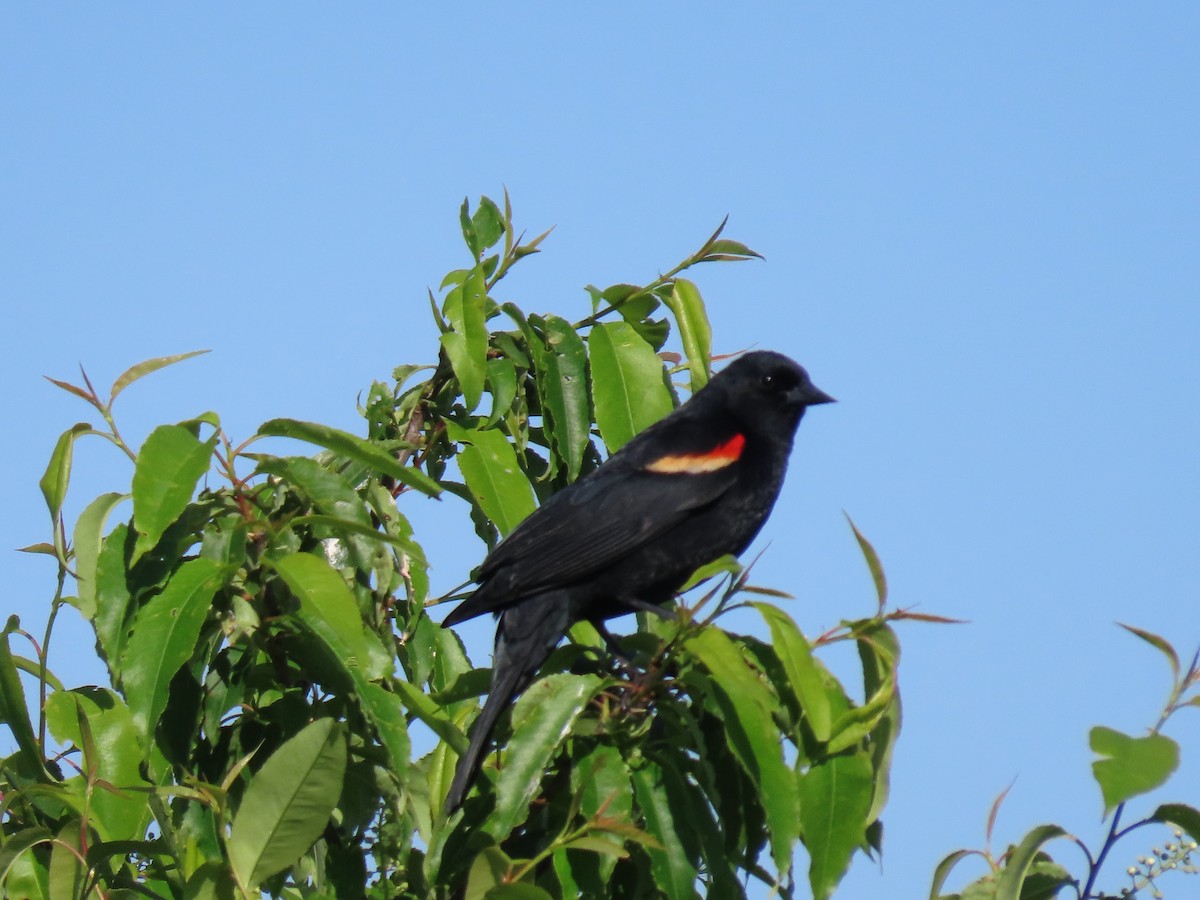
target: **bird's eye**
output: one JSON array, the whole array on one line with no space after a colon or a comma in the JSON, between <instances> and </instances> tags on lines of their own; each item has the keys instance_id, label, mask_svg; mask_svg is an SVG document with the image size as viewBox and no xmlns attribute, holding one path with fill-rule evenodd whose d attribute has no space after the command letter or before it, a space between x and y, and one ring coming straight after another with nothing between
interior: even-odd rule
<instances>
[{"instance_id":1,"label":"bird's eye","mask_svg":"<svg viewBox=\"0 0 1200 900\"><path fill-rule=\"evenodd\" d=\"M761 384L764 388L772 388L775 384L776 380L776 376L770 372L762 375L760 380Z\"/></svg>"}]
</instances>

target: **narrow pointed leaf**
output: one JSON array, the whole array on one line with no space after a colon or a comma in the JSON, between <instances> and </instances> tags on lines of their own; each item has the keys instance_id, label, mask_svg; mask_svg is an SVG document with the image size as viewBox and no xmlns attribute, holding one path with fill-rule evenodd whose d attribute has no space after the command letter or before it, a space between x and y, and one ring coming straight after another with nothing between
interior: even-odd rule
<instances>
[{"instance_id":1,"label":"narrow pointed leaf","mask_svg":"<svg viewBox=\"0 0 1200 900\"><path fill-rule=\"evenodd\" d=\"M941 860L935 870L928 900L942 900L942 889L946 880L959 862L972 855L982 855L979 851L960 849L949 854Z\"/></svg>"},{"instance_id":2,"label":"narrow pointed leaf","mask_svg":"<svg viewBox=\"0 0 1200 900\"><path fill-rule=\"evenodd\" d=\"M995 900L1021 900L1022 888L1043 845L1053 839L1069 836L1063 829L1055 825L1044 825L1032 829L1011 853L996 882Z\"/></svg>"},{"instance_id":3,"label":"narrow pointed leaf","mask_svg":"<svg viewBox=\"0 0 1200 900\"><path fill-rule=\"evenodd\" d=\"M108 517L114 507L128 496L114 492L100 495L80 514L75 526L73 543L75 562L74 570L77 580L77 599L74 604L88 620L94 619L97 611L96 602L97 591L96 580L96 571L102 544L102 533Z\"/></svg>"},{"instance_id":4,"label":"narrow pointed leaf","mask_svg":"<svg viewBox=\"0 0 1200 900\"><path fill-rule=\"evenodd\" d=\"M672 291L665 299L675 317L688 362L691 387L694 394L709 381L711 366L711 328L703 300L697 286L687 279L676 278Z\"/></svg>"},{"instance_id":5,"label":"narrow pointed leaf","mask_svg":"<svg viewBox=\"0 0 1200 900\"><path fill-rule=\"evenodd\" d=\"M468 488L484 513L496 526L502 535L510 533L535 507L532 489L528 480L520 468L514 448L502 432L496 429L477 431L464 428L446 420L447 437L464 445L458 454L458 462Z\"/></svg>"},{"instance_id":6,"label":"narrow pointed leaf","mask_svg":"<svg viewBox=\"0 0 1200 900\"><path fill-rule=\"evenodd\" d=\"M168 527L179 518L195 493L198 482L209 469L214 442L200 442L185 426L165 425L157 428L148 436L138 455L132 482L132 494L135 526L140 535L138 546L143 551L154 546Z\"/></svg>"},{"instance_id":7,"label":"narrow pointed leaf","mask_svg":"<svg viewBox=\"0 0 1200 900\"><path fill-rule=\"evenodd\" d=\"M320 836L337 804L346 768L347 752L346 741L340 727L331 719L323 718L312 723L281 745L250 780L234 818L228 844L231 863L240 883L252 890L263 880L293 864Z\"/></svg>"},{"instance_id":8,"label":"narrow pointed leaf","mask_svg":"<svg viewBox=\"0 0 1200 900\"><path fill-rule=\"evenodd\" d=\"M277 571L300 602L300 619L324 642L347 669L360 671L368 681L389 673L390 660L377 639L365 632L356 600L340 575L324 559L310 553L298 552L271 561L271 566Z\"/></svg>"},{"instance_id":9,"label":"narrow pointed leaf","mask_svg":"<svg viewBox=\"0 0 1200 900\"><path fill-rule=\"evenodd\" d=\"M673 403L663 379L663 365L653 348L626 322L597 323L588 334L592 380L592 394L597 425L610 454L616 452L637 434L672 411Z\"/></svg>"},{"instance_id":10,"label":"narrow pointed leaf","mask_svg":"<svg viewBox=\"0 0 1200 900\"><path fill-rule=\"evenodd\" d=\"M78 423L61 434L57 441L46 470L38 483L52 518L56 520L61 512L69 481L73 455L73 446L77 437L92 430L88 423Z\"/></svg>"},{"instance_id":11,"label":"narrow pointed leaf","mask_svg":"<svg viewBox=\"0 0 1200 900\"><path fill-rule=\"evenodd\" d=\"M1180 663L1178 655L1173 646L1165 639L1154 633L1122 623L1117 623L1123 628L1159 650L1167 659L1171 667L1174 677L1178 680L1180 673Z\"/></svg>"},{"instance_id":12,"label":"narrow pointed leaf","mask_svg":"<svg viewBox=\"0 0 1200 900\"><path fill-rule=\"evenodd\" d=\"M542 778L575 720L586 707L601 684L596 676L575 676L567 674L555 674L534 682L518 700L512 715L513 737L505 751L505 764L499 775L496 808L482 828L498 840L507 836L527 815L529 802L534 798Z\"/></svg>"},{"instance_id":13,"label":"narrow pointed leaf","mask_svg":"<svg viewBox=\"0 0 1200 900\"><path fill-rule=\"evenodd\" d=\"M764 259L762 255L740 242L727 239L718 239L710 243L706 249L704 260L725 259L723 260Z\"/></svg>"},{"instance_id":14,"label":"narrow pointed leaf","mask_svg":"<svg viewBox=\"0 0 1200 900\"><path fill-rule=\"evenodd\" d=\"M290 419L281 418L267 421L258 430L259 436L275 436L292 438L321 446L341 456L357 461L393 478L405 485L431 496L437 496L441 490L437 482L421 471L412 466L403 464L389 452L379 445L344 431L319 424Z\"/></svg>"},{"instance_id":15,"label":"narrow pointed leaf","mask_svg":"<svg viewBox=\"0 0 1200 900\"><path fill-rule=\"evenodd\" d=\"M798 831L798 796L795 774L783 759L782 748L783 737L775 722L777 701L728 635L716 628L705 628L686 640L687 650L699 659L712 676L716 700L727 731L729 744L739 762L759 791L759 800L766 814L774 862L782 872L789 866Z\"/></svg>"},{"instance_id":16,"label":"narrow pointed leaf","mask_svg":"<svg viewBox=\"0 0 1200 900\"><path fill-rule=\"evenodd\" d=\"M769 626L773 643L814 735L818 741L828 741L831 735L832 714L823 674L814 661L809 643L791 618L779 608L766 603L753 603Z\"/></svg>"},{"instance_id":17,"label":"narrow pointed leaf","mask_svg":"<svg viewBox=\"0 0 1200 900\"><path fill-rule=\"evenodd\" d=\"M209 610L212 598L224 581L225 573L221 566L209 559L196 558L183 563L160 594L150 599L138 612L123 657L123 676L126 695L134 722L148 749L149 740L166 705L169 686L175 674L191 655Z\"/></svg>"},{"instance_id":18,"label":"narrow pointed leaf","mask_svg":"<svg viewBox=\"0 0 1200 900\"><path fill-rule=\"evenodd\" d=\"M0 721L8 725L20 751L25 756L28 770L38 772L49 782L49 774L45 771L41 750L31 722L23 687L14 662L9 643L10 634L18 625L16 617L12 616L0 637Z\"/></svg>"},{"instance_id":19,"label":"narrow pointed leaf","mask_svg":"<svg viewBox=\"0 0 1200 900\"><path fill-rule=\"evenodd\" d=\"M486 283L481 269L477 266L462 284L451 291L445 306L445 312L453 330L440 335L440 340L448 356L462 392L467 411L471 412L478 406L483 390L487 368L487 331L485 313L487 298Z\"/></svg>"},{"instance_id":20,"label":"narrow pointed leaf","mask_svg":"<svg viewBox=\"0 0 1200 900\"><path fill-rule=\"evenodd\" d=\"M846 514L847 520L859 545L871 575L877 594L878 607L882 610L886 602L888 594L886 579L882 565L873 546L859 530L851 518Z\"/></svg>"},{"instance_id":21,"label":"narrow pointed leaf","mask_svg":"<svg viewBox=\"0 0 1200 900\"><path fill-rule=\"evenodd\" d=\"M557 316L548 316L544 319L530 316L530 322L542 326L546 342L537 340L534 352L538 368L537 372L539 392L549 420L549 431L555 451L567 466L568 480L573 481L578 476L590 437L591 416L588 401L586 352L582 339L567 321Z\"/></svg>"},{"instance_id":22,"label":"narrow pointed leaf","mask_svg":"<svg viewBox=\"0 0 1200 900\"><path fill-rule=\"evenodd\" d=\"M360 707L374 728L382 745L387 752L390 763L388 769L394 775L403 777L407 771L411 758L411 746L404 709L399 697L372 681L358 685L356 698Z\"/></svg>"},{"instance_id":23,"label":"narrow pointed leaf","mask_svg":"<svg viewBox=\"0 0 1200 900\"><path fill-rule=\"evenodd\" d=\"M809 878L814 898L824 900L830 896L846 871L855 848L862 844L872 795L873 773L869 758L863 752L832 757L813 767L799 778L800 820L806 848L810 856Z\"/></svg>"},{"instance_id":24,"label":"narrow pointed leaf","mask_svg":"<svg viewBox=\"0 0 1200 900\"><path fill-rule=\"evenodd\" d=\"M638 804L645 818L646 831L659 842L660 847L648 849L656 885L671 900L694 900L697 871L689 859L679 835L689 824L679 815L682 811L672 806L665 783L665 775L661 766L655 762L649 760L632 771L633 781Z\"/></svg>"},{"instance_id":25,"label":"narrow pointed leaf","mask_svg":"<svg viewBox=\"0 0 1200 900\"><path fill-rule=\"evenodd\" d=\"M206 350L198 350L175 355L160 357L144 361L129 368L117 378L112 387L109 402L109 406L124 389L137 380L156 371L181 361L210 352Z\"/></svg>"}]
</instances>

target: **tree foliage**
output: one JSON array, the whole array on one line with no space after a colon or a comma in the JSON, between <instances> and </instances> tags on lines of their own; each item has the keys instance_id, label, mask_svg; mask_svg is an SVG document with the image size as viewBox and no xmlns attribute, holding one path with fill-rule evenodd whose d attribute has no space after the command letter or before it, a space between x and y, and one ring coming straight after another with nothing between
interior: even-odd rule
<instances>
[{"instance_id":1,"label":"tree foliage","mask_svg":"<svg viewBox=\"0 0 1200 900\"><path fill-rule=\"evenodd\" d=\"M895 620L937 618L888 609L884 572L868 540L854 530L877 589L869 614L811 639L735 559L721 559L697 573L674 621L641 618L626 661L613 661L593 627L579 623L515 706L471 798L447 819L442 801L490 672L471 661L459 637L431 618L429 572L420 542L419 495L461 497L481 540L480 556L548 496L581 476L708 381L714 341L699 288L682 274L703 262L747 260L758 254L716 231L695 254L648 283L586 288L590 303L570 316L526 311L500 295L500 282L517 262L539 251L546 232L528 241L513 228L511 209L485 198L459 215L470 263L449 273L429 299L438 339L434 363L402 366L365 392L362 435L308 422L273 418L246 440L234 441L213 411L157 427L136 450L118 431L113 402L139 379L195 354L148 360L121 374L105 397L90 383L53 382L91 406L93 418L62 433L40 483L52 524L50 540L27 547L55 564L56 584L40 639L11 617L0 641L0 719L11 732L13 753L0 763L3 823L0 881L13 897L370 897L375 898L740 897L754 881L780 896L830 896L856 851L879 852L892 751L900 729ZM78 443L93 436L109 442L131 460L130 482L92 500L72 523L63 512ZM109 683L66 688L50 669L54 623L65 605L90 622ZM1162 752L1111 732L1096 736L1107 799L1119 804L1144 786L1119 773ZM847 690L820 659L824 646L853 641L861 662L861 684ZM723 630L723 614L739 606L757 613L770 640ZM1194 810L1183 806L1165 818L1192 829ZM793 873L802 844L808 878ZM1037 862L1038 841L1020 860Z\"/></svg>"}]
</instances>

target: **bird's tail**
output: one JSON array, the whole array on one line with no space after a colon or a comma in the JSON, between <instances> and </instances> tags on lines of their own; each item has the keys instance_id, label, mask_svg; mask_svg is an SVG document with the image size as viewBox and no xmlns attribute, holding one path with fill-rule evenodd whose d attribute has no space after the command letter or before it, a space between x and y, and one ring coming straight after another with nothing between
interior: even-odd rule
<instances>
[{"instance_id":1,"label":"bird's tail","mask_svg":"<svg viewBox=\"0 0 1200 900\"><path fill-rule=\"evenodd\" d=\"M496 635L491 688L483 709L471 727L468 750L460 758L446 799L445 810L448 815L460 806L472 784L486 754L491 736L502 713L529 684L537 670L558 643L570 625L570 602L564 591L553 591L524 599L501 614Z\"/></svg>"}]
</instances>

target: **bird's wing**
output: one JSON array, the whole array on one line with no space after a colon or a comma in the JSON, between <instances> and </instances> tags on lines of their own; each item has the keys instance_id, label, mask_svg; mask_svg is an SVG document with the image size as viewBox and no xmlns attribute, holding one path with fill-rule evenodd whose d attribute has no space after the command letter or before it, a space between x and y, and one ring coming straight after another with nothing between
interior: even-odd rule
<instances>
[{"instance_id":1,"label":"bird's wing","mask_svg":"<svg viewBox=\"0 0 1200 900\"><path fill-rule=\"evenodd\" d=\"M644 442L629 446L593 474L560 492L533 513L487 557L480 571L485 586L457 607L444 623L452 625L487 612L498 612L527 595L575 582L620 563L629 554L683 522L693 510L714 502L734 484L745 438L734 432L702 443L685 433L682 440ZM488 579L504 582L505 590L488 590Z\"/></svg>"}]
</instances>

